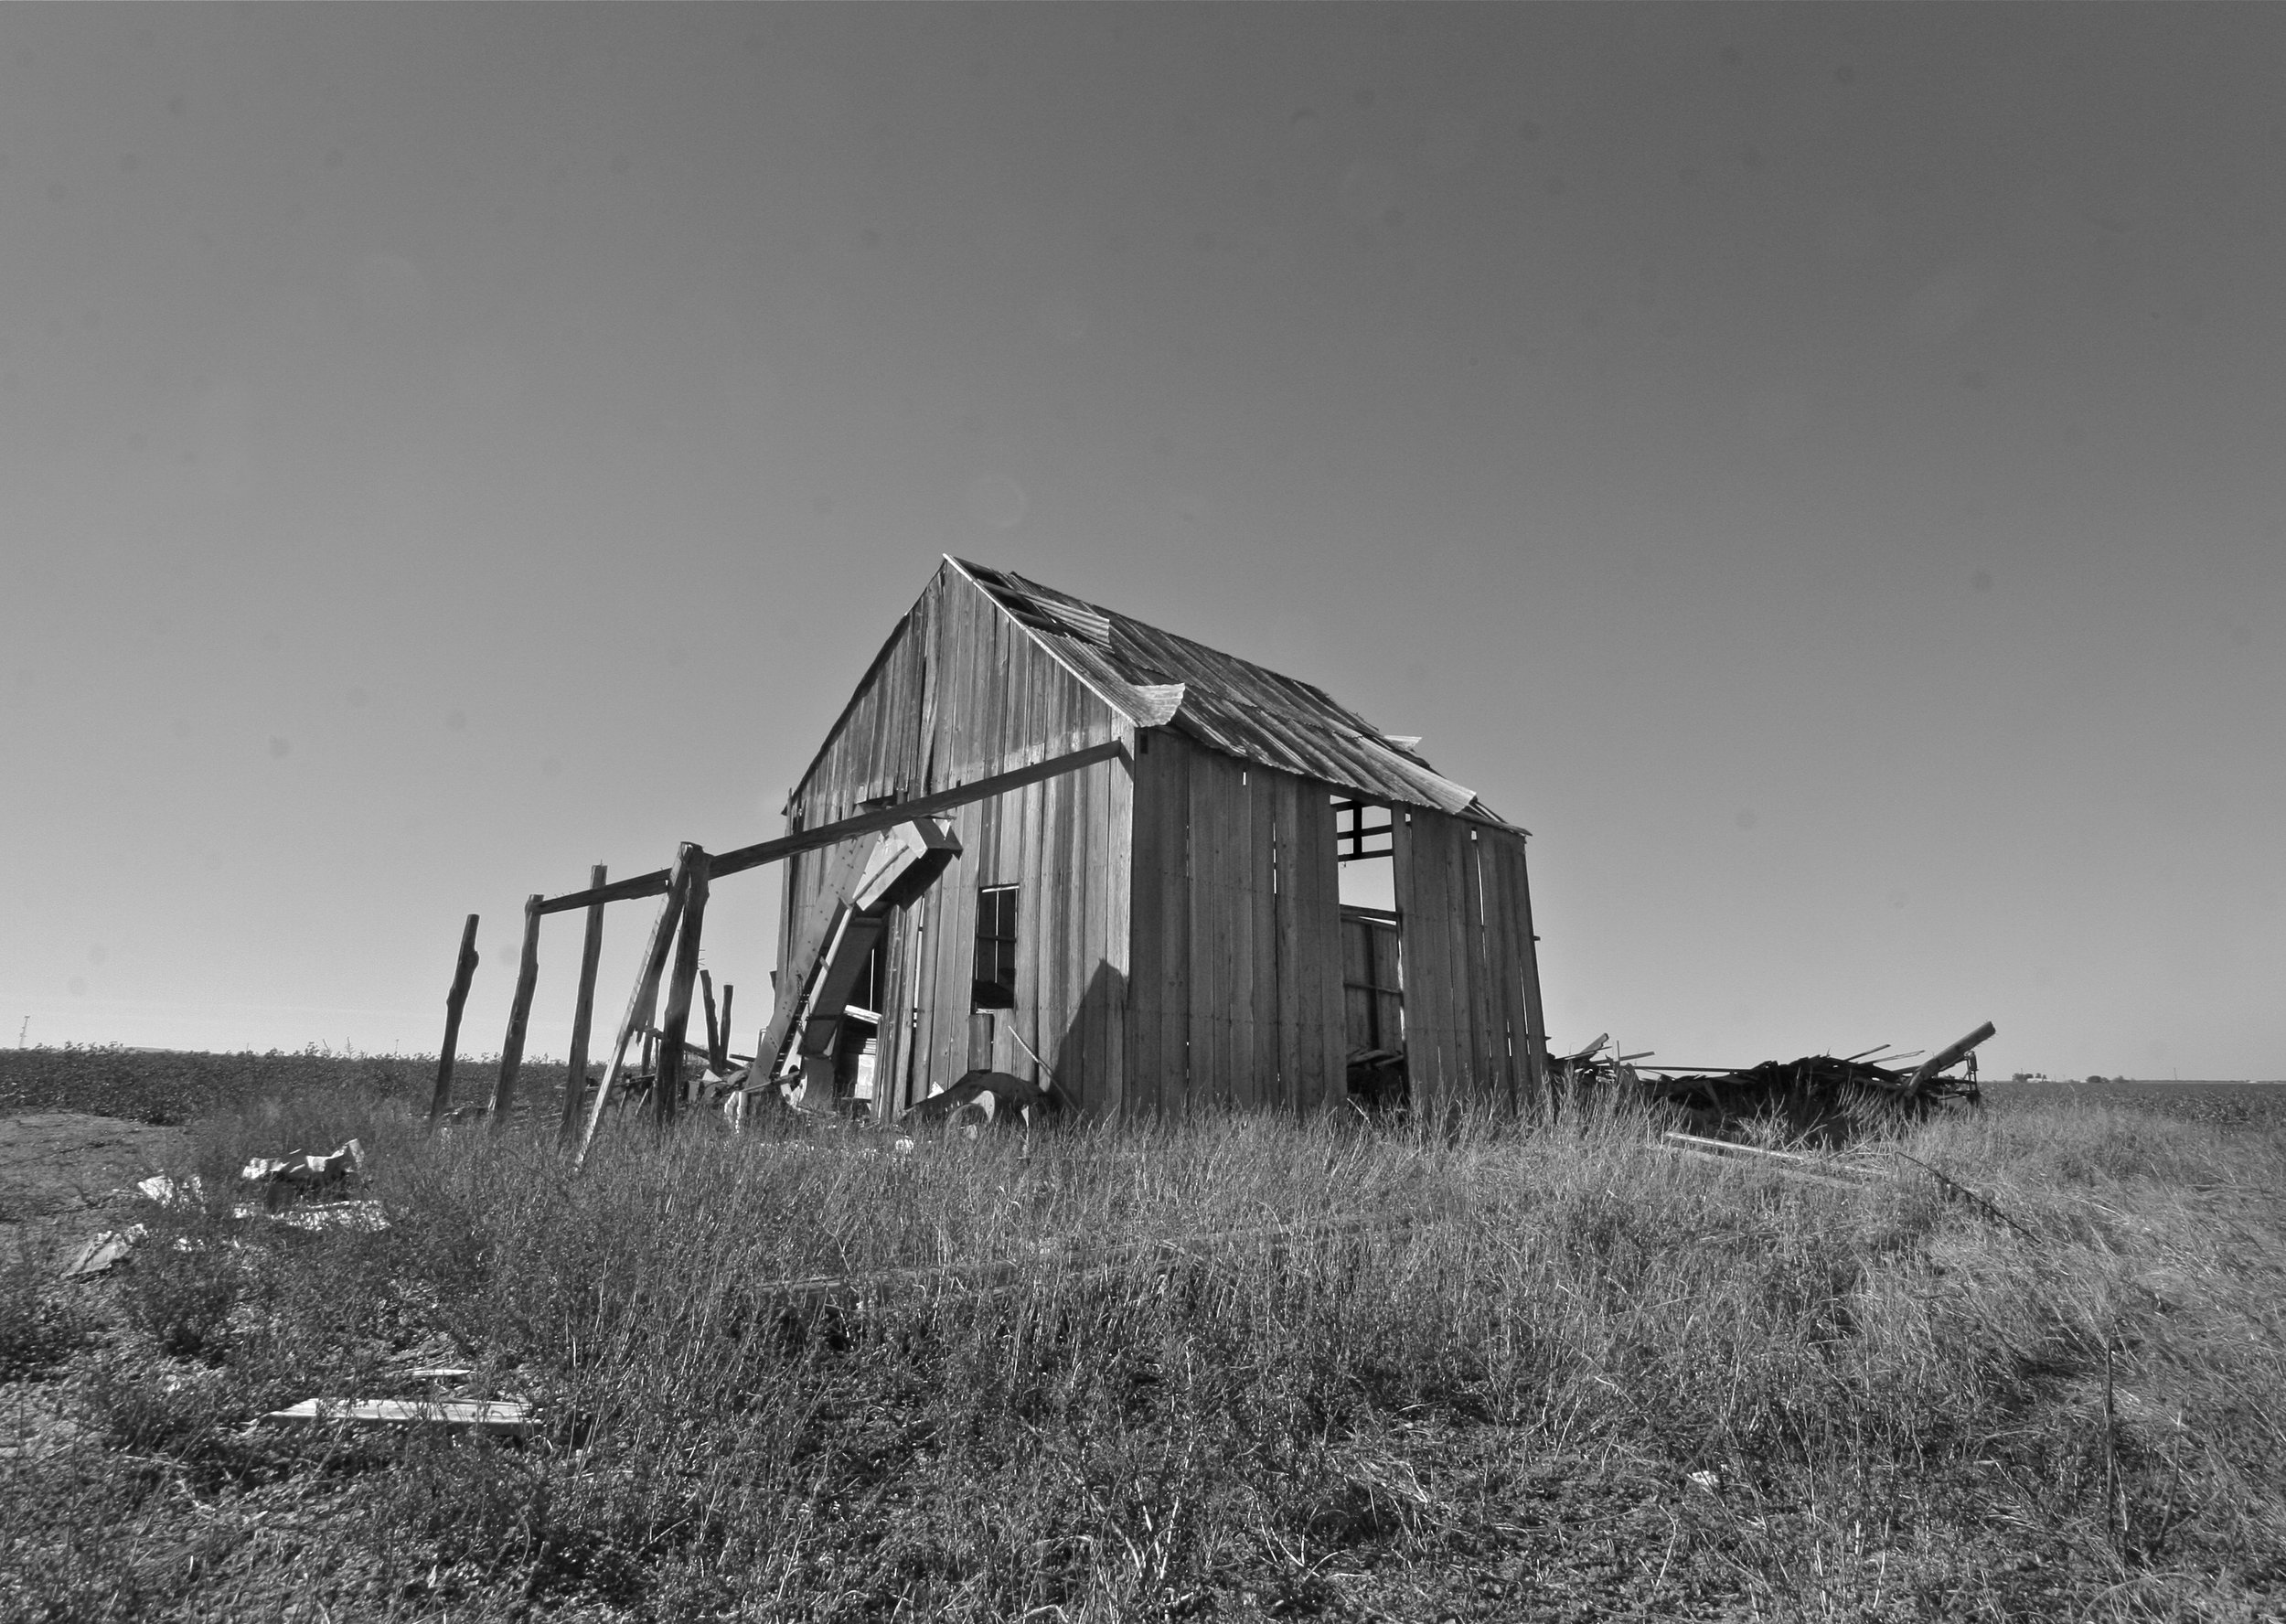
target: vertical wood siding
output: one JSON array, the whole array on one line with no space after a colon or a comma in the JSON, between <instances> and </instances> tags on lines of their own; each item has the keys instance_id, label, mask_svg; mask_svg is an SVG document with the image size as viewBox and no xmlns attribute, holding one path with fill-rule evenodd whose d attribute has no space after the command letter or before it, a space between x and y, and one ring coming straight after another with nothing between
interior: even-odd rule
<instances>
[{"instance_id":1,"label":"vertical wood siding","mask_svg":"<svg viewBox=\"0 0 2286 1624\"><path fill-rule=\"evenodd\" d=\"M1341 1105L1346 1094L1343 955L1330 785L1223 754L1160 728L1134 740L1133 765L1115 760L959 808L949 817L964 852L925 896L893 922L886 942L876 1109L892 1115L968 1067L977 895L987 885L1019 885L1017 1008L993 1013L989 1064L1026 1076L1039 1074L1016 1034L1040 1053L1071 1100L1091 1114L1169 1114L1221 1105L1300 1112ZM877 656L789 805L790 829L854 815L868 799L911 797L1127 735L1127 724L972 582L941 571ZM1541 1010L1522 837L1415 807L1398 807L1393 833L1405 1042L1416 1107L1431 1111L1468 1102L1532 1109L1543 1103ZM830 884L851 855L833 848L786 863L779 973L831 914Z\"/></svg>"},{"instance_id":2,"label":"vertical wood siding","mask_svg":"<svg viewBox=\"0 0 2286 1624\"><path fill-rule=\"evenodd\" d=\"M892 1115L967 1068L977 893L985 885L1019 885L1017 1008L994 1013L991 1065L1028 1077L1039 1074L1015 1034L1038 1052L1074 1102L1089 1111L1116 1110L1125 1093L1127 893L1122 868L1131 815L1129 768L1115 760L956 809L949 818L964 851L925 897L892 924L888 952L875 1108ZM852 815L867 798L923 795L1114 739L1124 722L972 583L946 570L935 577L875 661L790 804L790 829ZM788 956L829 914L835 849L795 857L786 866L779 977L788 975Z\"/></svg>"},{"instance_id":3,"label":"vertical wood siding","mask_svg":"<svg viewBox=\"0 0 2286 1624\"><path fill-rule=\"evenodd\" d=\"M1153 732L1137 756L1131 892L1133 942L1127 1108L1139 1115L1224 1106L1298 1111L1341 1102L1346 1090L1338 879L1328 786L1204 750L1170 732Z\"/></svg>"},{"instance_id":4,"label":"vertical wood siding","mask_svg":"<svg viewBox=\"0 0 2286 1624\"><path fill-rule=\"evenodd\" d=\"M1404 960L1404 999L1409 1073L1415 1108L1430 1115L1469 1105L1538 1111L1544 1101L1539 1057L1543 1031L1522 837L1418 807L1400 807L1394 815L1394 880Z\"/></svg>"}]
</instances>

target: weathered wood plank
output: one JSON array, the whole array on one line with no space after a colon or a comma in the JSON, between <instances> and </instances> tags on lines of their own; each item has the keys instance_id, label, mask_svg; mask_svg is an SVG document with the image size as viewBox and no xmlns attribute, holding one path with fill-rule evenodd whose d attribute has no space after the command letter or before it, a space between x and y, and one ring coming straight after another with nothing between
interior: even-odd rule
<instances>
[{"instance_id":1,"label":"weathered wood plank","mask_svg":"<svg viewBox=\"0 0 2286 1624\"><path fill-rule=\"evenodd\" d=\"M1302 1096L1311 1108L1340 1106L1347 1096L1340 928L1340 873L1329 791L1320 782L1299 780L1295 878L1298 954L1292 968L1299 979L1298 1014L1303 1024Z\"/></svg>"},{"instance_id":2,"label":"weathered wood plank","mask_svg":"<svg viewBox=\"0 0 2286 1624\"><path fill-rule=\"evenodd\" d=\"M582 1166L592 1147L612 1092L625 1063L626 1050L638 1027L648 1027L688 888L687 869L678 851L676 871L654 924L604 1073L595 1090L574 1163L574 1171Z\"/></svg>"},{"instance_id":3,"label":"weathered wood plank","mask_svg":"<svg viewBox=\"0 0 2286 1624\"><path fill-rule=\"evenodd\" d=\"M1494 1101L1497 1092L1488 1001L1489 990L1482 914L1472 829L1456 818L1452 829L1450 883L1454 902L1453 935L1458 999L1457 1012L1461 1027L1460 1054L1469 1074L1465 1096L1470 1109L1481 1110Z\"/></svg>"},{"instance_id":4,"label":"weathered wood plank","mask_svg":"<svg viewBox=\"0 0 2286 1624\"><path fill-rule=\"evenodd\" d=\"M1226 999L1230 1022L1227 1050L1230 1073L1229 1099L1244 1108L1257 1108L1264 1103L1260 1077L1255 1071L1255 986L1259 967L1254 931L1256 875L1253 809L1255 769L1249 764L1224 776L1223 788L1226 799L1222 817L1226 927Z\"/></svg>"},{"instance_id":5,"label":"weathered wood plank","mask_svg":"<svg viewBox=\"0 0 2286 1624\"><path fill-rule=\"evenodd\" d=\"M1124 748L1115 740L990 775L977 782L935 792L894 806L852 816L824 827L725 853L714 860L713 872L718 878L774 861L794 851L815 849L869 833L876 833L922 816L936 815L967 804L1005 796L1014 790L1118 757Z\"/></svg>"},{"instance_id":6,"label":"weathered wood plank","mask_svg":"<svg viewBox=\"0 0 2286 1624\"><path fill-rule=\"evenodd\" d=\"M1031 785L1018 793L1012 817L1004 820L1002 874L1015 876L1019 884L1016 1007L1004 1014L1010 1035L1002 1036L996 1052L995 1068L1039 1083L1038 1067L1014 1038L1019 1035L1037 1048L1041 1040L1040 1022L1048 1017L1052 1004L1050 980L1061 944L1054 939L1052 892L1055 882L1042 860L1048 833L1044 785Z\"/></svg>"},{"instance_id":7,"label":"weathered wood plank","mask_svg":"<svg viewBox=\"0 0 2286 1624\"><path fill-rule=\"evenodd\" d=\"M684 904L678 926L666 1004L659 1023L660 1043L657 1080L653 1093L653 1115L661 1125L672 1124L683 1101L686 1042L709 891L708 856L701 848L687 842L678 855L678 867L684 871Z\"/></svg>"},{"instance_id":8,"label":"weathered wood plank","mask_svg":"<svg viewBox=\"0 0 2286 1624\"><path fill-rule=\"evenodd\" d=\"M1165 860L1164 780L1172 749L1157 732L1138 734L1133 756L1134 775L1128 842L1128 1010L1126 1087L1119 1109L1128 1119L1140 1119L1157 1111L1159 1076L1161 1073L1165 884L1162 870Z\"/></svg>"},{"instance_id":9,"label":"weathered wood plank","mask_svg":"<svg viewBox=\"0 0 2286 1624\"><path fill-rule=\"evenodd\" d=\"M801 933L779 967L773 1013L755 1051L755 1064L774 1078L778 1063L786 1049L804 998L839 913L862 872L869 848L853 843L840 846L817 865L817 902L807 908L800 924Z\"/></svg>"},{"instance_id":10,"label":"weathered wood plank","mask_svg":"<svg viewBox=\"0 0 2286 1624\"><path fill-rule=\"evenodd\" d=\"M1436 1112L1448 1086L1445 1066L1449 986L1444 963L1441 846L1433 816L1423 808L1399 807L1393 816L1394 877L1400 931L1407 1062L1415 1112L1425 1115Z\"/></svg>"},{"instance_id":11,"label":"weathered wood plank","mask_svg":"<svg viewBox=\"0 0 2286 1624\"><path fill-rule=\"evenodd\" d=\"M938 814L974 801L988 798L1116 757L1124 747L1113 741L993 775L986 779L927 795L893 806L836 819L822 826L726 852L711 860L717 879L893 827L917 817ZM661 869L609 884L544 900L539 912L556 913L604 903L664 894L670 871Z\"/></svg>"},{"instance_id":12,"label":"weathered wood plank","mask_svg":"<svg viewBox=\"0 0 2286 1624\"><path fill-rule=\"evenodd\" d=\"M1523 844L1522 838L1499 831L1487 831L1481 838L1486 849L1496 858L1496 887L1503 924L1504 966L1503 994L1513 1059L1513 1077L1519 1112L1530 1115L1539 1111L1530 993L1532 959L1529 913L1522 871Z\"/></svg>"},{"instance_id":13,"label":"weathered wood plank","mask_svg":"<svg viewBox=\"0 0 2286 1624\"><path fill-rule=\"evenodd\" d=\"M1298 1115L1305 1109L1301 993L1305 979L1298 937L1300 914L1297 895L1298 821L1300 784L1290 775L1277 772L1266 780L1272 789L1269 834L1275 892L1272 914L1277 965L1276 1022L1278 1063L1277 1102L1282 1114Z\"/></svg>"},{"instance_id":14,"label":"weathered wood plank","mask_svg":"<svg viewBox=\"0 0 2286 1624\"><path fill-rule=\"evenodd\" d=\"M1488 1074L1484 1086L1501 1110L1512 1114L1521 1107L1511 1012L1521 1002L1512 990L1512 956L1508 915L1501 885L1501 849L1482 830L1470 829L1470 873L1481 968L1475 983L1487 1056Z\"/></svg>"},{"instance_id":15,"label":"weathered wood plank","mask_svg":"<svg viewBox=\"0 0 2286 1624\"><path fill-rule=\"evenodd\" d=\"M496 1084L490 1102L490 1114L495 1132L505 1130L513 1106L516 1086L520 1072L531 1005L538 979L538 946L541 914L538 911L545 897L537 892L528 896L524 908L524 928L519 952L518 972L513 991Z\"/></svg>"},{"instance_id":16,"label":"weathered wood plank","mask_svg":"<svg viewBox=\"0 0 2286 1624\"><path fill-rule=\"evenodd\" d=\"M698 972L700 1003L706 1037L705 1048L708 1066L718 1073L728 1071L727 1063L722 1057L725 1049L710 972L701 967Z\"/></svg>"},{"instance_id":17,"label":"weathered wood plank","mask_svg":"<svg viewBox=\"0 0 2286 1624\"><path fill-rule=\"evenodd\" d=\"M1186 742L1161 733L1156 748L1164 753L1161 809L1164 860L1159 871L1162 883L1160 971L1160 1069L1155 1111L1163 1119L1180 1117L1189 1108L1197 1063L1191 1050L1191 1004L1196 989L1191 956L1191 912L1195 893L1191 862L1191 774L1199 753Z\"/></svg>"},{"instance_id":18,"label":"weathered wood plank","mask_svg":"<svg viewBox=\"0 0 2286 1624\"><path fill-rule=\"evenodd\" d=\"M480 916L473 913L466 916L446 1000L446 1017L429 1116L431 1122L439 1117L449 1106L452 1081L456 1063L457 1041L465 1002L478 959L475 939Z\"/></svg>"},{"instance_id":19,"label":"weathered wood plank","mask_svg":"<svg viewBox=\"0 0 2286 1624\"><path fill-rule=\"evenodd\" d=\"M1225 969L1227 943L1223 926L1226 895L1222 870L1222 815L1226 802L1220 791L1224 758L1209 752L1187 753L1189 933L1186 951L1190 972L1188 1051L1190 1063L1187 1109L1228 1102L1223 1047L1227 1026Z\"/></svg>"},{"instance_id":20,"label":"weathered wood plank","mask_svg":"<svg viewBox=\"0 0 2286 1624\"><path fill-rule=\"evenodd\" d=\"M1553 1104L1546 1056L1546 1031L1537 957L1537 937L1529 889L1529 845L1524 836L1509 836L1512 904L1517 914L1523 997L1529 1040L1522 1048L1527 1062L1527 1076L1537 1113L1544 1119L1552 1110Z\"/></svg>"},{"instance_id":21,"label":"weathered wood plank","mask_svg":"<svg viewBox=\"0 0 2286 1624\"><path fill-rule=\"evenodd\" d=\"M1259 1106L1277 1110L1286 1106L1282 1084L1281 958L1278 931L1276 862L1276 817L1280 773L1256 766L1248 775L1248 832L1251 978L1251 1096Z\"/></svg>"},{"instance_id":22,"label":"weathered wood plank","mask_svg":"<svg viewBox=\"0 0 2286 1624\"><path fill-rule=\"evenodd\" d=\"M567 1143L577 1131L579 1109L585 1093L596 980L603 941L604 905L597 903L587 909L570 1047L567 1058L567 1084L559 1128L559 1139ZM591 868L590 889L600 888L607 881L608 867L599 863Z\"/></svg>"},{"instance_id":23,"label":"weathered wood plank","mask_svg":"<svg viewBox=\"0 0 2286 1624\"><path fill-rule=\"evenodd\" d=\"M1106 789L1098 803L1100 813L1098 849L1102 855L1095 870L1103 881L1091 888L1091 911L1099 903L1097 967L1084 991L1099 1015L1099 1052L1090 1049L1102 1071L1100 1086L1095 1085L1097 1114L1108 1119L1126 1113L1131 1091L1128 1074L1129 1035L1134 1022L1133 935L1132 908L1135 893L1129 880L1133 855L1135 785L1131 739L1128 757L1099 767Z\"/></svg>"}]
</instances>

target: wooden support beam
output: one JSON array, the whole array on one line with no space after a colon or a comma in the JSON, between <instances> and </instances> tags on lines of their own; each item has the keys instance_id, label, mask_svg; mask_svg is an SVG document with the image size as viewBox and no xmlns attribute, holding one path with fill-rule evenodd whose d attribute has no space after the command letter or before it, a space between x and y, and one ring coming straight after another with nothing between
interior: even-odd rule
<instances>
[{"instance_id":1,"label":"wooden support beam","mask_svg":"<svg viewBox=\"0 0 2286 1624\"><path fill-rule=\"evenodd\" d=\"M568 1063L567 1087L559 1132L561 1140L568 1143L577 1131L579 1108L585 1091L595 982L602 946L604 904L595 902L588 909ZM591 870L591 889L599 889L607 881L607 865L596 864Z\"/></svg>"},{"instance_id":2,"label":"wooden support beam","mask_svg":"<svg viewBox=\"0 0 2286 1624\"><path fill-rule=\"evenodd\" d=\"M668 888L671 868L642 873L626 879L549 899L542 906L542 913L561 912L618 901L637 900L664 894Z\"/></svg>"},{"instance_id":3,"label":"wooden support beam","mask_svg":"<svg viewBox=\"0 0 2286 1624\"><path fill-rule=\"evenodd\" d=\"M473 913L466 918L446 1002L446 1019L429 1117L433 1123L448 1108L463 1010L478 958L475 942L480 916Z\"/></svg>"},{"instance_id":4,"label":"wooden support beam","mask_svg":"<svg viewBox=\"0 0 2286 1624\"><path fill-rule=\"evenodd\" d=\"M865 834L878 831L1085 768L1109 759L1127 757L1125 745L1115 741L1062 755L1031 765L796 833L710 857L710 874L718 879ZM550 898L542 903L541 913L553 913L610 902L663 894L668 888L672 871L661 869L602 887Z\"/></svg>"},{"instance_id":5,"label":"wooden support beam","mask_svg":"<svg viewBox=\"0 0 2286 1624\"><path fill-rule=\"evenodd\" d=\"M647 1027L682 908L688 881L679 854L667 892L653 927L604 1076L598 1084L574 1162L574 1171L583 1165L625 1062L626 1048L639 1028Z\"/></svg>"},{"instance_id":6,"label":"wooden support beam","mask_svg":"<svg viewBox=\"0 0 2286 1624\"><path fill-rule=\"evenodd\" d=\"M685 1046L709 888L708 854L695 843L684 843L678 854L677 868L681 871L684 898L665 1007L659 1025L658 1061L653 1095L654 1119L662 1127L671 1124L682 1102Z\"/></svg>"},{"instance_id":7,"label":"wooden support beam","mask_svg":"<svg viewBox=\"0 0 2286 1624\"><path fill-rule=\"evenodd\" d=\"M1985 1021L1972 1031L1923 1062L1911 1075L1904 1091L1907 1098L1917 1095L1938 1074L1962 1059L1982 1043L1995 1034L1996 1029L1991 1021Z\"/></svg>"},{"instance_id":8,"label":"wooden support beam","mask_svg":"<svg viewBox=\"0 0 2286 1624\"><path fill-rule=\"evenodd\" d=\"M524 906L524 928L518 973L502 1047L500 1067L488 1108L495 1132L504 1130L513 1106L516 1085L519 1075L538 971L538 948L543 894L529 894Z\"/></svg>"},{"instance_id":9,"label":"wooden support beam","mask_svg":"<svg viewBox=\"0 0 2286 1624\"><path fill-rule=\"evenodd\" d=\"M698 973L702 999L706 1033L706 1064L719 1074L728 1068L719 1061L723 1047L722 1029L717 1019L717 1009L711 976L702 967Z\"/></svg>"},{"instance_id":10,"label":"wooden support beam","mask_svg":"<svg viewBox=\"0 0 2286 1624\"><path fill-rule=\"evenodd\" d=\"M725 981L721 990L721 1043L713 1063L713 1069L719 1074L727 1074L730 1064L728 1046L731 1040L732 1004L734 987Z\"/></svg>"}]
</instances>

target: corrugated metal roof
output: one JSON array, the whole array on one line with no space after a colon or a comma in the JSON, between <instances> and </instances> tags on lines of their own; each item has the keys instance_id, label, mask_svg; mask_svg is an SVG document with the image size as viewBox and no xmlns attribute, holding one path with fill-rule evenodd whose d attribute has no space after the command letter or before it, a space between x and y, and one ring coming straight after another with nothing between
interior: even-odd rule
<instances>
[{"instance_id":1,"label":"corrugated metal roof","mask_svg":"<svg viewBox=\"0 0 2286 1624\"><path fill-rule=\"evenodd\" d=\"M1318 688L1084 601L1016 574L947 557L948 565L963 572L1030 630L1052 654L1138 727L1168 725L1220 752L1357 792L1364 797L1422 806L1509 828L1472 791L1438 775L1410 741L1385 735Z\"/></svg>"}]
</instances>

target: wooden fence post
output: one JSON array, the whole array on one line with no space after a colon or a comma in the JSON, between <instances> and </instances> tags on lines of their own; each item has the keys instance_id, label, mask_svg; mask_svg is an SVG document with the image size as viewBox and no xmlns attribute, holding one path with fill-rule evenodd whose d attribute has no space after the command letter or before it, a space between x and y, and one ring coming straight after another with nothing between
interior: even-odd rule
<instances>
[{"instance_id":1,"label":"wooden fence post","mask_svg":"<svg viewBox=\"0 0 2286 1624\"><path fill-rule=\"evenodd\" d=\"M516 1085L519 1074L538 972L538 947L541 916L539 906L546 900L543 893L529 894L524 910L525 923L518 973L501 1053L500 1068L489 1108L495 1131L504 1131L513 1106Z\"/></svg>"},{"instance_id":2,"label":"wooden fence post","mask_svg":"<svg viewBox=\"0 0 2286 1624\"><path fill-rule=\"evenodd\" d=\"M722 986L721 997L721 1047L714 1063L714 1069L720 1074L727 1074L730 1066L729 1056L729 1044L732 1040L732 1018L734 987L726 981Z\"/></svg>"},{"instance_id":3,"label":"wooden fence post","mask_svg":"<svg viewBox=\"0 0 2286 1624\"><path fill-rule=\"evenodd\" d=\"M659 1027L658 1059L653 1101L655 1121L663 1126L671 1124L682 1101L685 1044L709 888L707 852L694 843L685 843L678 851L678 863L684 872L686 898L677 938L672 975Z\"/></svg>"},{"instance_id":4,"label":"wooden fence post","mask_svg":"<svg viewBox=\"0 0 2286 1624\"><path fill-rule=\"evenodd\" d=\"M480 916L473 913L466 917L446 1005L446 1020L429 1118L433 1122L443 1113L449 1103L462 1013L478 958L475 942Z\"/></svg>"},{"instance_id":5,"label":"wooden fence post","mask_svg":"<svg viewBox=\"0 0 2286 1624\"><path fill-rule=\"evenodd\" d=\"M707 1062L709 1068L719 1074L728 1069L722 1058L721 1030L717 1016L717 1008L711 976L703 967L698 973L702 1000L706 1031Z\"/></svg>"},{"instance_id":6,"label":"wooden fence post","mask_svg":"<svg viewBox=\"0 0 2286 1624\"><path fill-rule=\"evenodd\" d=\"M604 903L597 903L588 906L581 967L568 1061L567 1090L561 1120L560 1139L567 1143L577 1130L580 1106L584 1095L593 1006L593 995L602 944ZM607 881L607 867L599 863L591 869L590 890L600 889Z\"/></svg>"},{"instance_id":7,"label":"wooden fence post","mask_svg":"<svg viewBox=\"0 0 2286 1624\"><path fill-rule=\"evenodd\" d=\"M625 1061L626 1049L639 1025L646 1025L657 999L661 978L688 892L688 870L682 852L696 849L685 846L678 854L662 902L604 1075L598 1084L574 1163L574 1171L583 1165Z\"/></svg>"}]
</instances>

